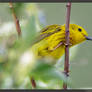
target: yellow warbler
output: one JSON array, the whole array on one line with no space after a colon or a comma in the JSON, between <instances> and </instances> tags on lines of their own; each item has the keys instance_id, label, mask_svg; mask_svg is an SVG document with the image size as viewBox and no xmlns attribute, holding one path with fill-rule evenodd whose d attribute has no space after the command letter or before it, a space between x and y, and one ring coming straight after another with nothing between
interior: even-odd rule
<instances>
[{"instance_id":1,"label":"yellow warbler","mask_svg":"<svg viewBox=\"0 0 92 92\"><path fill-rule=\"evenodd\" d=\"M37 39L37 40L33 45L31 49L34 53L37 59L38 58L46 58L50 57L54 60L58 60L64 53L65 49L65 25L61 25L53 24L55 25L50 25L46 27L41 30L40 35ZM70 47L71 47L80 43L86 40L92 40L92 38L90 37L88 37L88 35L85 29L78 25L74 24L70 24L69 27L70 36L69 34L70 38Z\"/></svg>"}]
</instances>

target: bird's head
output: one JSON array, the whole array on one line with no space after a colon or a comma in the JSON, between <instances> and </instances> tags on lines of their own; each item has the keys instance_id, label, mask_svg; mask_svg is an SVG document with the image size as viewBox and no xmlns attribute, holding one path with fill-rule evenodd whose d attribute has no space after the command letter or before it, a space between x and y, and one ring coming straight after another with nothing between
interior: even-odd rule
<instances>
[{"instance_id":1,"label":"bird's head","mask_svg":"<svg viewBox=\"0 0 92 92\"><path fill-rule=\"evenodd\" d=\"M70 39L73 43L74 44L78 44L86 40L92 40L92 37L89 37L88 34L85 29L78 25L74 24L70 24L70 31L71 29L70 34L70 38L72 39Z\"/></svg>"}]
</instances>

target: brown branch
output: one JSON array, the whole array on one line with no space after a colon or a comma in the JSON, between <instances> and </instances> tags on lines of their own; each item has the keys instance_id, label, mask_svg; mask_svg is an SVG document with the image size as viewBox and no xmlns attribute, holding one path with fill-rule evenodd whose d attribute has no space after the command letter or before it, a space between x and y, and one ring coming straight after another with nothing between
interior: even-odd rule
<instances>
[{"instance_id":1,"label":"brown branch","mask_svg":"<svg viewBox=\"0 0 92 92\"><path fill-rule=\"evenodd\" d=\"M17 32L19 37L21 36L21 30L20 26L19 21L14 11L13 5L10 1L9 5L12 12L12 16L13 16L16 27Z\"/></svg>"},{"instance_id":2,"label":"brown branch","mask_svg":"<svg viewBox=\"0 0 92 92\"><path fill-rule=\"evenodd\" d=\"M69 1L66 6L67 9L66 14L66 20L65 29L66 33L65 36L66 34L65 38L66 42L65 43L65 57L64 68L64 72L66 76L66 79L69 75L69 28L70 18L71 4ZM64 83L63 86L64 89L67 89L67 83Z\"/></svg>"},{"instance_id":3,"label":"brown branch","mask_svg":"<svg viewBox=\"0 0 92 92\"><path fill-rule=\"evenodd\" d=\"M18 37L22 36L21 35L21 30L20 26L19 21L14 11L13 4L10 2L9 4L12 11L12 16L13 16L16 27L17 33L18 33ZM30 80L33 88L36 88L36 83L33 77L32 76L31 80Z\"/></svg>"},{"instance_id":4,"label":"brown branch","mask_svg":"<svg viewBox=\"0 0 92 92\"><path fill-rule=\"evenodd\" d=\"M33 88L36 88L36 83L33 77L32 76L30 80Z\"/></svg>"}]
</instances>

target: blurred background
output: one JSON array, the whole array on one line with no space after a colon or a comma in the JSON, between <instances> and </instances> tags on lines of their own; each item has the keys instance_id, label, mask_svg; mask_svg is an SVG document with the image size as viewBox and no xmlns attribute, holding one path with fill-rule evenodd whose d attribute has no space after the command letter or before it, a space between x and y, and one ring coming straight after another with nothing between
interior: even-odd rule
<instances>
[{"instance_id":1,"label":"blurred background","mask_svg":"<svg viewBox=\"0 0 92 92\"><path fill-rule=\"evenodd\" d=\"M47 25L56 24L64 25L65 21L66 7L66 3L14 3L14 9L17 16L20 22L22 33L22 38L18 40L18 37L15 26L11 10L10 12L9 4L7 3L0 3L0 88L4 89L7 88L18 88L18 89L22 88L26 89L31 89L32 87L29 76L33 76L35 79L37 84L37 88L42 89L61 89L62 83L61 79L62 80L64 80L63 75L60 71L62 70L62 65L64 60L64 56L59 60L57 64L53 66L49 66L48 64L42 63L36 64L32 58L32 62L26 62L33 56L31 55L30 57L30 47L32 42L35 38L36 33L40 31L41 29ZM70 79L69 88L76 89L82 89L80 88L87 89L92 88L92 56L91 52L92 48L92 42L88 41L85 41L85 42L77 46L70 49ZM92 36L92 29L91 31L92 23L92 3L72 3L71 14L71 23L77 24L83 27L86 29L89 35Z\"/></svg>"}]
</instances>

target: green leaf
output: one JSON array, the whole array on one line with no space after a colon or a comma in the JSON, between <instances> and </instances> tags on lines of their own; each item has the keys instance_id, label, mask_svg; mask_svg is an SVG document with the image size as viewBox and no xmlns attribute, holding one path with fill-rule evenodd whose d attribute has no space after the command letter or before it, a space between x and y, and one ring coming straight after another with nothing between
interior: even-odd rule
<instances>
[{"instance_id":1,"label":"green leaf","mask_svg":"<svg viewBox=\"0 0 92 92\"><path fill-rule=\"evenodd\" d=\"M37 64L33 70L34 71L30 72L30 76L33 76L35 79L45 81L43 82L47 82L53 80L60 80L62 83L62 79L64 82L66 79L65 75L55 67L51 65L47 64L42 61L37 61L40 63L37 63Z\"/></svg>"},{"instance_id":2,"label":"green leaf","mask_svg":"<svg viewBox=\"0 0 92 92\"><path fill-rule=\"evenodd\" d=\"M35 16L31 16L31 17L25 27L22 31L23 39L24 39L26 44L29 45L30 45L33 40L34 39L37 32L36 29L36 23Z\"/></svg>"}]
</instances>

